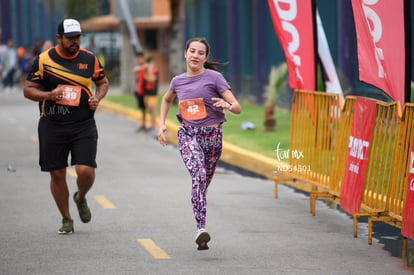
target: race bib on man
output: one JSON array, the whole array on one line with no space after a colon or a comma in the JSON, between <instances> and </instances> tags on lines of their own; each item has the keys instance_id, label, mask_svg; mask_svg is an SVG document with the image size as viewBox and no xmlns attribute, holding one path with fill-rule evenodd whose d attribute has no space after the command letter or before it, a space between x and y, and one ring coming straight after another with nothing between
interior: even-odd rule
<instances>
[{"instance_id":1,"label":"race bib on man","mask_svg":"<svg viewBox=\"0 0 414 275\"><path fill-rule=\"evenodd\" d=\"M193 98L195 99L191 99L183 100L179 102L179 106L182 118L188 121L201 119L206 117L207 115L206 109L203 98Z\"/></svg>"},{"instance_id":2,"label":"race bib on man","mask_svg":"<svg viewBox=\"0 0 414 275\"><path fill-rule=\"evenodd\" d=\"M58 85L58 88L61 88L63 91L63 96L61 100L56 101L57 104L72 106L79 106L80 102L81 91L81 87L77 86L67 85Z\"/></svg>"}]
</instances>

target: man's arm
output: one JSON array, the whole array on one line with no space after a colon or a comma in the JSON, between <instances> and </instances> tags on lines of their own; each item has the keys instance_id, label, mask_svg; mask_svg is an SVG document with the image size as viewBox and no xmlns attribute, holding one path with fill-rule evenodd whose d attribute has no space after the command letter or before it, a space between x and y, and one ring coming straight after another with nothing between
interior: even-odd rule
<instances>
[{"instance_id":1,"label":"man's arm","mask_svg":"<svg viewBox=\"0 0 414 275\"><path fill-rule=\"evenodd\" d=\"M96 88L95 96L98 100L99 101L103 98L104 98L108 91L109 87L109 81L106 76L103 79L96 81L95 80Z\"/></svg>"},{"instance_id":2,"label":"man's arm","mask_svg":"<svg viewBox=\"0 0 414 275\"><path fill-rule=\"evenodd\" d=\"M109 82L106 76L102 79L97 81L95 81L96 89L95 95L90 97L88 101L89 103L89 105L92 110L96 110L101 99L104 98L108 91L109 87Z\"/></svg>"},{"instance_id":3,"label":"man's arm","mask_svg":"<svg viewBox=\"0 0 414 275\"><path fill-rule=\"evenodd\" d=\"M41 91L40 88L40 84L26 80L24 84L23 93L24 91L24 96L29 99L35 101L52 100L56 101L61 99L63 95L63 90L59 88L55 88L54 90L50 91Z\"/></svg>"}]
</instances>

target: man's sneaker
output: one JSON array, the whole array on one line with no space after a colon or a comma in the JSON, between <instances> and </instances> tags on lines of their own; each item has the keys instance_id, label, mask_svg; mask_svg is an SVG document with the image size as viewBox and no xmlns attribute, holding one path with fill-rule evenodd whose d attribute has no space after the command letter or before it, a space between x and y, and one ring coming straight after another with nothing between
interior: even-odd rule
<instances>
[{"instance_id":1,"label":"man's sneaker","mask_svg":"<svg viewBox=\"0 0 414 275\"><path fill-rule=\"evenodd\" d=\"M58 234L70 234L74 232L73 224L73 220L67 218L63 218L62 221L62 227L58 230Z\"/></svg>"},{"instance_id":2,"label":"man's sneaker","mask_svg":"<svg viewBox=\"0 0 414 275\"><path fill-rule=\"evenodd\" d=\"M88 223L91 219L91 213L89 208L88 207L86 198L83 199L79 201L77 201L76 197L78 192L76 192L73 197L74 200L77 206L80 218L83 223Z\"/></svg>"},{"instance_id":3,"label":"man's sneaker","mask_svg":"<svg viewBox=\"0 0 414 275\"><path fill-rule=\"evenodd\" d=\"M198 247L197 249L200 250L208 250L209 248L207 244L210 240L211 239L210 236L207 231L203 228L197 230L196 240L194 241L197 243Z\"/></svg>"}]
</instances>

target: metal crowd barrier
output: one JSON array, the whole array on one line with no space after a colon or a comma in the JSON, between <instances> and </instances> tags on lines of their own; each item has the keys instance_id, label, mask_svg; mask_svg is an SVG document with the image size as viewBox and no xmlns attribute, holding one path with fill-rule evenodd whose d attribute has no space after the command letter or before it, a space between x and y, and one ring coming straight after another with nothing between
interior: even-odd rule
<instances>
[{"instance_id":1,"label":"metal crowd barrier","mask_svg":"<svg viewBox=\"0 0 414 275\"><path fill-rule=\"evenodd\" d=\"M296 90L293 97L292 109L290 147L289 152L289 167L287 176L276 176L275 181L275 191L279 182L296 181L303 181L311 184L312 191L323 190L327 190L329 186L329 175L333 165L333 156L337 133L339 129L339 121L341 109L341 97L337 94L331 94L323 92L316 92ZM276 191L274 196L277 197Z\"/></svg>"},{"instance_id":2,"label":"metal crowd barrier","mask_svg":"<svg viewBox=\"0 0 414 275\"><path fill-rule=\"evenodd\" d=\"M311 185L310 194L310 206L312 215L315 215L315 202L317 198L328 198L336 201L340 198L342 183L346 167L348 144L348 139L351 128L355 97L347 97L342 109L339 95L319 92L296 90L293 98L292 109L289 169L289 175L275 178L275 191L279 182L298 181ZM368 243L372 244L372 223L380 221L388 223L394 226L401 227L403 208L407 185L409 160L414 119L414 104L407 103L402 114L398 102L387 103L376 101L376 113L373 131L367 172L364 189L361 200L361 211L353 214L354 224L354 236L357 237L357 218L364 216L368 216ZM403 242L403 257L405 256L406 238Z\"/></svg>"}]
</instances>

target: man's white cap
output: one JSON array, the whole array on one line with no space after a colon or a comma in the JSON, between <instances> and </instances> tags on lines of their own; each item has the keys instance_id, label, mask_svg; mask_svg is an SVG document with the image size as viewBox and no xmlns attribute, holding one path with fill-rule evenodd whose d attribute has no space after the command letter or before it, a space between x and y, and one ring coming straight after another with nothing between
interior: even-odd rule
<instances>
[{"instance_id":1,"label":"man's white cap","mask_svg":"<svg viewBox=\"0 0 414 275\"><path fill-rule=\"evenodd\" d=\"M67 37L72 37L77 36L82 34L80 24L77 20L73 19L65 19L59 24L58 29L58 34L64 35Z\"/></svg>"}]
</instances>

